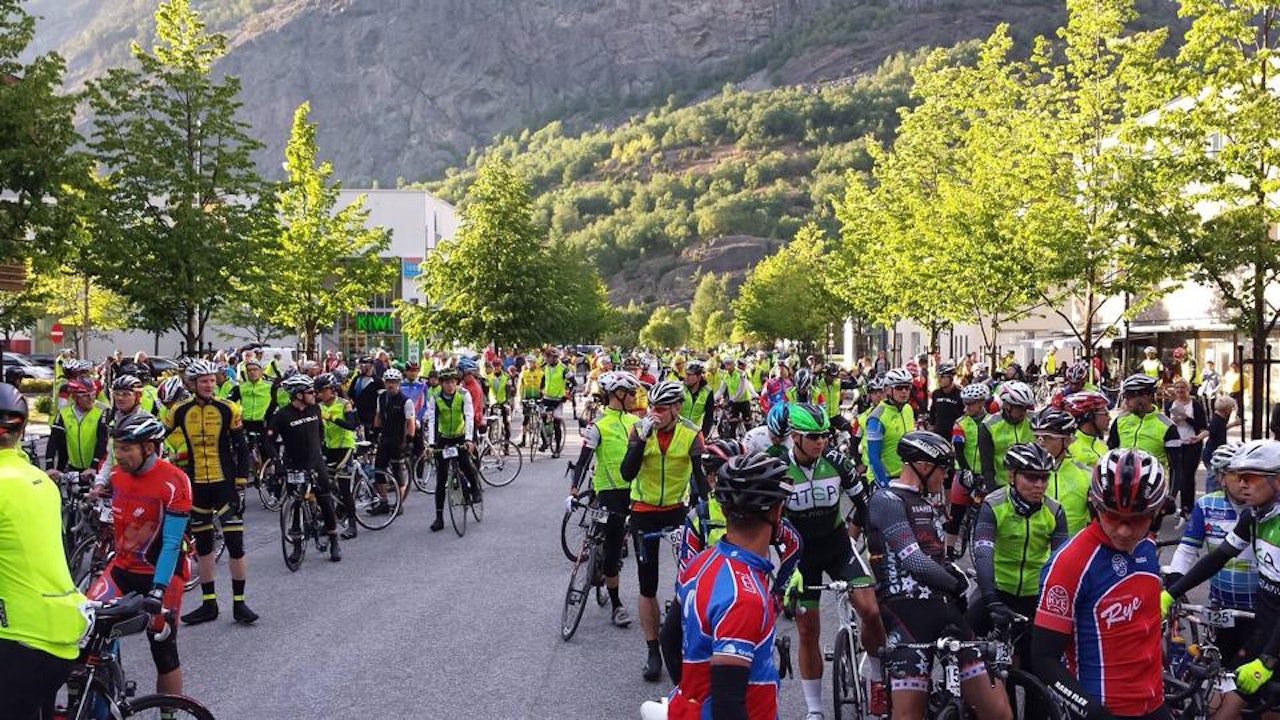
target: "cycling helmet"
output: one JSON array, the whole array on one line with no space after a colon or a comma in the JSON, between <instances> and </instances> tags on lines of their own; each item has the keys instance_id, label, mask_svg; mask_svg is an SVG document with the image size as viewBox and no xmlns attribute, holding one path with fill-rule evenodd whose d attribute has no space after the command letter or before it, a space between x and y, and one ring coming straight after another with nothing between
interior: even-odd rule
<instances>
[{"instance_id":1,"label":"cycling helmet","mask_svg":"<svg viewBox=\"0 0 1280 720\"><path fill-rule=\"evenodd\" d=\"M1050 407L1043 410L1032 419L1032 428L1034 433L1059 436L1070 436L1074 434L1077 428L1077 422L1067 411L1056 408Z\"/></svg>"},{"instance_id":2,"label":"cycling helmet","mask_svg":"<svg viewBox=\"0 0 1280 720\"><path fill-rule=\"evenodd\" d=\"M1089 371L1089 365L1085 362L1081 361L1073 364L1068 367L1064 374L1065 380L1069 383L1075 385L1083 384L1087 379Z\"/></svg>"},{"instance_id":3,"label":"cycling helmet","mask_svg":"<svg viewBox=\"0 0 1280 720\"><path fill-rule=\"evenodd\" d=\"M826 363L823 368L823 374L827 376L834 377L839 374L840 368L836 363Z\"/></svg>"},{"instance_id":4,"label":"cycling helmet","mask_svg":"<svg viewBox=\"0 0 1280 720\"><path fill-rule=\"evenodd\" d=\"M0 432L11 433L21 433L28 417L28 405L26 399L16 387L7 383L0 383Z\"/></svg>"},{"instance_id":5,"label":"cycling helmet","mask_svg":"<svg viewBox=\"0 0 1280 720\"><path fill-rule=\"evenodd\" d=\"M627 356L622 363L623 368L630 369L630 368L639 369L642 364L640 359L635 356Z\"/></svg>"},{"instance_id":6,"label":"cycling helmet","mask_svg":"<svg viewBox=\"0 0 1280 720\"><path fill-rule=\"evenodd\" d=\"M685 367L686 373L690 373L703 374L705 371L705 366L703 362L698 360L694 360L687 363Z\"/></svg>"},{"instance_id":7,"label":"cycling helmet","mask_svg":"<svg viewBox=\"0 0 1280 720\"><path fill-rule=\"evenodd\" d=\"M92 365L87 361L75 359L63 362L63 368L66 373L86 372L92 369Z\"/></svg>"},{"instance_id":8,"label":"cycling helmet","mask_svg":"<svg viewBox=\"0 0 1280 720\"><path fill-rule=\"evenodd\" d=\"M625 372L610 372L604 373L599 377L598 382L600 389L606 393L611 393L618 390L628 391L629 390L633 391L638 390L640 383L632 373Z\"/></svg>"},{"instance_id":9,"label":"cycling helmet","mask_svg":"<svg viewBox=\"0 0 1280 720\"><path fill-rule=\"evenodd\" d=\"M189 392L180 377L172 376L163 381L157 389L157 399L163 404L167 404L183 400L190 396Z\"/></svg>"},{"instance_id":10,"label":"cycling helmet","mask_svg":"<svg viewBox=\"0 0 1280 720\"><path fill-rule=\"evenodd\" d=\"M324 389L335 388L340 384L334 373L322 373L314 378L313 383L315 390L319 391Z\"/></svg>"},{"instance_id":11,"label":"cycling helmet","mask_svg":"<svg viewBox=\"0 0 1280 720\"><path fill-rule=\"evenodd\" d=\"M1042 446L1032 443L1017 443L1010 446L1004 456L1004 467L1008 470L1014 472L1048 473L1053 471L1055 466L1055 460Z\"/></svg>"},{"instance_id":12,"label":"cycling helmet","mask_svg":"<svg viewBox=\"0 0 1280 720\"><path fill-rule=\"evenodd\" d=\"M262 369L263 365L261 360L260 360L255 357L247 358L243 361L243 363L246 369L252 367L256 367Z\"/></svg>"},{"instance_id":13,"label":"cycling helmet","mask_svg":"<svg viewBox=\"0 0 1280 720\"><path fill-rule=\"evenodd\" d=\"M663 381L655 384L649 392L648 399L650 406L665 406L681 404L684 398L684 383L676 381Z\"/></svg>"},{"instance_id":14,"label":"cycling helmet","mask_svg":"<svg viewBox=\"0 0 1280 720\"><path fill-rule=\"evenodd\" d=\"M151 441L158 442L163 440L167 434L167 430L164 424L150 414L140 412L129 415L116 424L112 431L112 438L119 442L136 442Z\"/></svg>"},{"instance_id":15,"label":"cycling helmet","mask_svg":"<svg viewBox=\"0 0 1280 720\"><path fill-rule=\"evenodd\" d=\"M757 516L768 512L788 499L793 489L788 480L788 464L780 459L761 453L752 453L733 457L719 467L714 495L727 514Z\"/></svg>"},{"instance_id":16,"label":"cycling helmet","mask_svg":"<svg viewBox=\"0 0 1280 720\"><path fill-rule=\"evenodd\" d=\"M991 394L990 389L985 383L975 382L964 386L961 390L960 394L962 402L966 403L973 402L986 402L990 400Z\"/></svg>"},{"instance_id":17,"label":"cycling helmet","mask_svg":"<svg viewBox=\"0 0 1280 720\"><path fill-rule=\"evenodd\" d=\"M97 391L92 380L85 378L74 378L66 382L65 388L69 394L77 394L96 395Z\"/></svg>"},{"instance_id":18,"label":"cycling helmet","mask_svg":"<svg viewBox=\"0 0 1280 720\"><path fill-rule=\"evenodd\" d=\"M438 371L438 379L441 381L452 380L456 381L460 379L460 374L455 368L443 368Z\"/></svg>"},{"instance_id":19,"label":"cycling helmet","mask_svg":"<svg viewBox=\"0 0 1280 720\"><path fill-rule=\"evenodd\" d=\"M467 357L463 357L458 360L457 365L457 369L462 373L476 373L478 370L478 364L473 358Z\"/></svg>"},{"instance_id":20,"label":"cycling helmet","mask_svg":"<svg viewBox=\"0 0 1280 720\"><path fill-rule=\"evenodd\" d=\"M1139 449L1120 448L1109 451L1102 456L1094 470L1089 492L1089 500L1094 509L1126 514L1154 514L1161 509L1168 494L1168 489L1161 464L1151 455Z\"/></svg>"},{"instance_id":21,"label":"cycling helmet","mask_svg":"<svg viewBox=\"0 0 1280 720\"><path fill-rule=\"evenodd\" d=\"M383 372L382 381L385 382L400 382L403 380L403 376L401 372L394 368L389 368Z\"/></svg>"},{"instance_id":22,"label":"cycling helmet","mask_svg":"<svg viewBox=\"0 0 1280 720\"><path fill-rule=\"evenodd\" d=\"M345 382L345 380L349 377L350 371L346 365L340 365L332 370L332 373L339 383Z\"/></svg>"},{"instance_id":23,"label":"cycling helmet","mask_svg":"<svg viewBox=\"0 0 1280 720\"><path fill-rule=\"evenodd\" d=\"M1026 383L1017 380L1005 382L1001 385L999 393L1001 403L1004 407L1009 405L1030 408L1035 405L1034 395L1031 389Z\"/></svg>"},{"instance_id":24,"label":"cycling helmet","mask_svg":"<svg viewBox=\"0 0 1280 720\"><path fill-rule=\"evenodd\" d=\"M789 412L790 429L794 432L803 433L824 433L830 431L830 422L826 412L821 406L813 403L796 403L791 405Z\"/></svg>"},{"instance_id":25,"label":"cycling helmet","mask_svg":"<svg viewBox=\"0 0 1280 720\"><path fill-rule=\"evenodd\" d=\"M938 376L953 376L956 374L957 368L956 364L952 361L943 361L938 366L936 371Z\"/></svg>"},{"instance_id":26,"label":"cycling helmet","mask_svg":"<svg viewBox=\"0 0 1280 720\"><path fill-rule=\"evenodd\" d=\"M187 379L192 380L205 375L214 375L218 372L218 368L211 361L203 359L193 359L185 369L184 373Z\"/></svg>"},{"instance_id":27,"label":"cycling helmet","mask_svg":"<svg viewBox=\"0 0 1280 720\"><path fill-rule=\"evenodd\" d=\"M314 389L314 384L311 378L303 374L295 374L281 382L281 387L291 397Z\"/></svg>"},{"instance_id":28,"label":"cycling helmet","mask_svg":"<svg viewBox=\"0 0 1280 720\"><path fill-rule=\"evenodd\" d=\"M1139 373L1131 375L1122 382L1121 388L1122 394L1128 395L1129 394L1154 393L1157 387L1157 379L1147 375Z\"/></svg>"},{"instance_id":29,"label":"cycling helmet","mask_svg":"<svg viewBox=\"0 0 1280 720\"><path fill-rule=\"evenodd\" d=\"M405 363L404 367L405 371L413 371L420 370L420 363L414 360L410 360Z\"/></svg>"},{"instance_id":30,"label":"cycling helmet","mask_svg":"<svg viewBox=\"0 0 1280 720\"><path fill-rule=\"evenodd\" d=\"M953 464L955 457L954 447L951 442L934 433L927 431L912 431L902 436L897 445L897 451L899 456L904 463L923 462L939 467L949 467Z\"/></svg>"},{"instance_id":31,"label":"cycling helmet","mask_svg":"<svg viewBox=\"0 0 1280 720\"><path fill-rule=\"evenodd\" d=\"M797 370L794 376L794 380L797 391L802 392L806 392L811 388L813 380L813 374L808 368L802 368Z\"/></svg>"},{"instance_id":32,"label":"cycling helmet","mask_svg":"<svg viewBox=\"0 0 1280 720\"><path fill-rule=\"evenodd\" d=\"M789 406L785 403L776 403L770 410L766 418L766 423L770 433L777 437L784 437L789 434L791 428Z\"/></svg>"},{"instance_id":33,"label":"cycling helmet","mask_svg":"<svg viewBox=\"0 0 1280 720\"><path fill-rule=\"evenodd\" d=\"M1280 442L1269 440L1254 440L1242 445L1228 466L1229 470L1237 472L1257 473L1267 475L1280 475Z\"/></svg>"},{"instance_id":34,"label":"cycling helmet","mask_svg":"<svg viewBox=\"0 0 1280 720\"><path fill-rule=\"evenodd\" d=\"M1084 391L1067 395L1063 401L1063 406L1078 422L1082 422L1090 418L1097 413L1107 411L1109 406L1108 398L1100 392L1092 391Z\"/></svg>"},{"instance_id":35,"label":"cycling helmet","mask_svg":"<svg viewBox=\"0 0 1280 720\"><path fill-rule=\"evenodd\" d=\"M143 386L143 382L138 378L129 374L122 374L113 381L112 386L112 391L129 391L140 392Z\"/></svg>"},{"instance_id":36,"label":"cycling helmet","mask_svg":"<svg viewBox=\"0 0 1280 720\"><path fill-rule=\"evenodd\" d=\"M900 386L909 386L912 382L912 377L908 370L901 368L896 368L886 372L881 378L881 384L885 389Z\"/></svg>"},{"instance_id":37,"label":"cycling helmet","mask_svg":"<svg viewBox=\"0 0 1280 720\"><path fill-rule=\"evenodd\" d=\"M866 381L867 392L884 392L884 387L882 379L873 377Z\"/></svg>"},{"instance_id":38,"label":"cycling helmet","mask_svg":"<svg viewBox=\"0 0 1280 720\"><path fill-rule=\"evenodd\" d=\"M1147 346L1143 349L1144 354L1155 354L1158 352L1156 347L1152 346Z\"/></svg>"},{"instance_id":39,"label":"cycling helmet","mask_svg":"<svg viewBox=\"0 0 1280 720\"><path fill-rule=\"evenodd\" d=\"M707 475L715 474L721 466L732 458L743 453L743 446L739 440L721 438L705 445L701 457L702 467Z\"/></svg>"},{"instance_id":40,"label":"cycling helmet","mask_svg":"<svg viewBox=\"0 0 1280 720\"><path fill-rule=\"evenodd\" d=\"M1245 445L1241 442L1229 442L1221 445L1215 450L1211 456L1209 464L1211 468L1218 472L1227 471L1231 463Z\"/></svg>"}]
</instances>

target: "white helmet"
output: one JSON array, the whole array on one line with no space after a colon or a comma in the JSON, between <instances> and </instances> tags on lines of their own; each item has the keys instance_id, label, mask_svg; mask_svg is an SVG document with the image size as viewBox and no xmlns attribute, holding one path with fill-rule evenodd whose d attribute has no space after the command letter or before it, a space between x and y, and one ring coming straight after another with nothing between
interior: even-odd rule
<instances>
[{"instance_id":1,"label":"white helmet","mask_svg":"<svg viewBox=\"0 0 1280 720\"><path fill-rule=\"evenodd\" d=\"M969 403L967 402L981 401L985 402L989 400L991 396L990 387L980 381L963 386L960 393L962 402Z\"/></svg>"},{"instance_id":2,"label":"white helmet","mask_svg":"<svg viewBox=\"0 0 1280 720\"><path fill-rule=\"evenodd\" d=\"M683 402L684 394L684 383L675 381L664 381L655 384L649 392L648 399L650 405L653 406L678 404Z\"/></svg>"},{"instance_id":3,"label":"white helmet","mask_svg":"<svg viewBox=\"0 0 1280 720\"><path fill-rule=\"evenodd\" d=\"M1019 381L1008 381L1001 385L999 394L1001 405L1013 405L1028 408L1034 407L1035 403L1034 395L1031 389L1026 383Z\"/></svg>"},{"instance_id":4,"label":"white helmet","mask_svg":"<svg viewBox=\"0 0 1280 720\"><path fill-rule=\"evenodd\" d=\"M912 382L911 373L905 368L896 368L885 372L881 379L881 386L887 389L897 386L910 385Z\"/></svg>"},{"instance_id":5,"label":"white helmet","mask_svg":"<svg viewBox=\"0 0 1280 720\"><path fill-rule=\"evenodd\" d=\"M1232 471L1264 474L1265 475L1280 475L1280 441L1266 440L1253 440L1242 445L1230 462L1228 468Z\"/></svg>"},{"instance_id":6,"label":"white helmet","mask_svg":"<svg viewBox=\"0 0 1280 720\"><path fill-rule=\"evenodd\" d=\"M382 378L383 382L401 382L403 378L402 373L398 370L394 368L389 368L384 371Z\"/></svg>"},{"instance_id":7,"label":"white helmet","mask_svg":"<svg viewBox=\"0 0 1280 720\"><path fill-rule=\"evenodd\" d=\"M184 374L188 380L193 380L201 376L208 375L216 375L218 371L217 366L211 361L204 359L197 358L190 363L185 369Z\"/></svg>"},{"instance_id":8,"label":"white helmet","mask_svg":"<svg viewBox=\"0 0 1280 720\"><path fill-rule=\"evenodd\" d=\"M611 393L616 390L637 390L639 387L639 382L635 376L629 372L608 372L604 373L599 377L598 382L600 389L606 393Z\"/></svg>"}]
</instances>

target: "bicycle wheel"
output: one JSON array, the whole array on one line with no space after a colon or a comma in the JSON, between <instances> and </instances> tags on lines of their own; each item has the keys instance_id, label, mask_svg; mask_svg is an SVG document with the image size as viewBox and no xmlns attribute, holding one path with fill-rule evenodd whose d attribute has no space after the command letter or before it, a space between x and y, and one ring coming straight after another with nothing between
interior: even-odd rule
<instances>
[{"instance_id":1,"label":"bicycle wheel","mask_svg":"<svg viewBox=\"0 0 1280 720\"><path fill-rule=\"evenodd\" d=\"M97 541L95 537L84 537L76 544L71 553L68 564L71 576L77 588L82 590L88 586L88 577L91 573L94 551Z\"/></svg>"},{"instance_id":2,"label":"bicycle wheel","mask_svg":"<svg viewBox=\"0 0 1280 720\"><path fill-rule=\"evenodd\" d=\"M281 503L281 495L279 487L279 482L276 478L275 460L269 458L263 464L257 476L256 484L260 502L264 509L274 513L279 510ZM272 487L276 487L273 493Z\"/></svg>"},{"instance_id":3,"label":"bicycle wheel","mask_svg":"<svg viewBox=\"0 0 1280 720\"><path fill-rule=\"evenodd\" d=\"M562 613L561 634L562 640L569 641L576 632L585 608L595 570L595 553L589 551L586 540L578 553L581 559L574 565L566 593Z\"/></svg>"},{"instance_id":4,"label":"bicycle wheel","mask_svg":"<svg viewBox=\"0 0 1280 720\"><path fill-rule=\"evenodd\" d=\"M864 717L866 706L866 689L861 672L862 653L855 651L855 643L848 628L842 627L837 633L832 660L833 706L833 719L850 718L860 720Z\"/></svg>"},{"instance_id":5,"label":"bicycle wheel","mask_svg":"<svg viewBox=\"0 0 1280 720\"><path fill-rule=\"evenodd\" d=\"M418 491L429 495L435 493L435 464L432 457L429 453L425 453L415 460L412 470L412 475L414 486Z\"/></svg>"},{"instance_id":6,"label":"bicycle wheel","mask_svg":"<svg viewBox=\"0 0 1280 720\"><path fill-rule=\"evenodd\" d=\"M279 511L282 553L287 568L292 572L296 572L300 567L306 551L305 532L302 525L302 512L300 499L291 494L284 498ZM296 548L298 552L295 560L293 554Z\"/></svg>"},{"instance_id":7,"label":"bicycle wheel","mask_svg":"<svg viewBox=\"0 0 1280 720\"><path fill-rule=\"evenodd\" d=\"M608 592L604 582L603 569L603 562L604 548L602 542L595 542L593 551L595 558L593 564L593 583L595 590L595 598L598 606L603 607L609 602Z\"/></svg>"},{"instance_id":8,"label":"bicycle wheel","mask_svg":"<svg viewBox=\"0 0 1280 720\"><path fill-rule=\"evenodd\" d=\"M353 481L352 494L355 505L354 517L360 526L369 530L380 530L390 525L398 515L399 502L401 498L400 491L390 474L383 470L378 470L372 478L359 471ZM379 510L383 499L379 492L378 482L382 483L386 496L388 512L374 512Z\"/></svg>"},{"instance_id":9,"label":"bicycle wheel","mask_svg":"<svg viewBox=\"0 0 1280 720\"><path fill-rule=\"evenodd\" d=\"M183 541L182 556L179 561L185 564L187 575L184 585L184 592L190 591L199 585L200 581L198 571L198 553L196 552L194 538L187 534Z\"/></svg>"},{"instance_id":10,"label":"bicycle wheel","mask_svg":"<svg viewBox=\"0 0 1280 720\"><path fill-rule=\"evenodd\" d=\"M1018 720L1062 720L1063 712L1045 685L1037 677L1018 669L1010 669L1005 680L1005 687L1014 718Z\"/></svg>"},{"instance_id":11,"label":"bicycle wheel","mask_svg":"<svg viewBox=\"0 0 1280 720\"><path fill-rule=\"evenodd\" d=\"M214 715L205 707L191 698L183 696L160 694L152 694L128 700L121 709L121 718L140 718L145 720L160 719L160 718L178 720L186 719L197 720L214 720Z\"/></svg>"},{"instance_id":12,"label":"bicycle wheel","mask_svg":"<svg viewBox=\"0 0 1280 720\"><path fill-rule=\"evenodd\" d=\"M958 701L952 698L947 701L937 712L931 715L926 714L926 717L930 717L934 720L961 720L964 716Z\"/></svg>"},{"instance_id":13,"label":"bicycle wheel","mask_svg":"<svg viewBox=\"0 0 1280 720\"><path fill-rule=\"evenodd\" d=\"M318 552L325 553L328 549L328 537L324 532L317 500L313 498L308 498L303 506L305 526L307 530L306 534L314 543Z\"/></svg>"},{"instance_id":14,"label":"bicycle wheel","mask_svg":"<svg viewBox=\"0 0 1280 720\"><path fill-rule=\"evenodd\" d=\"M582 546L586 531L583 520L586 510L584 506L574 505L572 509L565 512L562 519L560 536L562 549L567 559L571 562L575 562L579 559L578 552Z\"/></svg>"},{"instance_id":15,"label":"bicycle wheel","mask_svg":"<svg viewBox=\"0 0 1280 720\"><path fill-rule=\"evenodd\" d=\"M539 451L543 437L542 428L542 424L537 414L533 414L526 435L528 439L527 447L529 462L533 463L536 455Z\"/></svg>"},{"instance_id":16,"label":"bicycle wheel","mask_svg":"<svg viewBox=\"0 0 1280 720\"><path fill-rule=\"evenodd\" d=\"M484 506L483 491L479 488L470 489L470 481L467 481L467 488L468 506L474 519L478 523L483 520L484 512Z\"/></svg>"},{"instance_id":17,"label":"bicycle wheel","mask_svg":"<svg viewBox=\"0 0 1280 720\"><path fill-rule=\"evenodd\" d=\"M493 487L502 487L510 484L518 475L522 466L522 456L519 449L506 442L504 449L492 443L487 443L480 454L479 469L482 480Z\"/></svg>"},{"instance_id":18,"label":"bicycle wheel","mask_svg":"<svg viewBox=\"0 0 1280 720\"><path fill-rule=\"evenodd\" d=\"M459 537L464 536L466 531L467 515L466 499L463 488L454 465L450 464L447 469L446 486L446 502L452 526Z\"/></svg>"}]
</instances>

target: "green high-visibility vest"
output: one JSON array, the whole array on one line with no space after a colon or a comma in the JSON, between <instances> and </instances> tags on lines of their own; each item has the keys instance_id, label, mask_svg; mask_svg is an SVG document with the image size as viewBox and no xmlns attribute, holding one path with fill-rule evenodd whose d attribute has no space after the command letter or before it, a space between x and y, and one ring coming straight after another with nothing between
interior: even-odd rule
<instances>
[{"instance_id":1,"label":"green high-visibility vest","mask_svg":"<svg viewBox=\"0 0 1280 720\"><path fill-rule=\"evenodd\" d=\"M356 443L356 434L354 430L348 430L335 423L345 418L345 408L342 399L335 397L329 404L320 403L321 417L324 422L323 435L324 448L343 449L355 448Z\"/></svg>"},{"instance_id":2,"label":"green high-visibility vest","mask_svg":"<svg viewBox=\"0 0 1280 720\"><path fill-rule=\"evenodd\" d=\"M1169 467L1167 452L1165 446L1165 437L1168 429L1173 423L1168 417L1157 411L1153 411L1141 416L1130 412L1123 413L1115 420L1120 447L1141 449L1156 457L1168 473Z\"/></svg>"},{"instance_id":3,"label":"green high-visibility vest","mask_svg":"<svg viewBox=\"0 0 1280 720\"><path fill-rule=\"evenodd\" d=\"M900 476L903 462L897 451L897 445L902 436L914 430L915 426L914 410L909 403L904 403L900 408L888 402L881 401L868 417L868 422L872 415L878 417L884 427L884 437L882 441L880 459L889 477L895 478Z\"/></svg>"},{"instance_id":4,"label":"green high-visibility vest","mask_svg":"<svg viewBox=\"0 0 1280 720\"><path fill-rule=\"evenodd\" d=\"M462 393L456 392L447 402L443 395L439 395L434 399L437 412L436 433L439 437L455 439L463 436L465 431L465 405Z\"/></svg>"},{"instance_id":5,"label":"green high-visibility vest","mask_svg":"<svg viewBox=\"0 0 1280 720\"><path fill-rule=\"evenodd\" d=\"M981 473L981 468L978 441L978 424L985 419L985 415L978 419L964 414L957 422L964 434L963 455L968 468L974 473Z\"/></svg>"},{"instance_id":6,"label":"green high-visibility vest","mask_svg":"<svg viewBox=\"0 0 1280 720\"><path fill-rule=\"evenodd\" d=\"M1091 467L1072 459L1068 456L1056 470L1051 474L1046 491L1047 495L1058 501L1062 506L1067 523L1069 534L1073 536L1087 525L1090 519L1087 499L1092 473Z\"/></svg>"},{"instance_id":7,"label":"green high-visibility vest","mask_svg":"<svg viewBox=\"0 0 1280 720\"><path fill-rule=\"evenodd\" d=\"M660 508L682 504L688 491L692 468L691 448L699 430L686 419L680 418L676 423L673 436L664 453L654 432L647 438L641 468L631 484L631 500Z\"/></svg>"},{"instance_id":8,"label":"green high-visibility vest","mask_svg":"<svg viewBox=\"0 0 1280 720\"><path fill-rule=\"evenodd\" d=\"M271 401L271 382L261 378L255 382L247 380L239 385L239 403L241 407L243 420L257 422L264 420L266 413Z\"/></svg>"},{"instance_id":9,"label":"green high-visibility vest","mask_svg":"<svg viewBox=\"0 0 1280 720\"><path fill-rule=\"evenodd\" d=\"M507 387L508 377L505 372L499 371L489 376L489 388L491 401L496 404L500 404L505 402L507 398Z\"/></svg>"},{"instance_id":10,"label":"green high-visibility vest","mask_svg":"<svg viewBox=\"0 0 1280 720\"><path fill-rule=\"evenodd\" d=\"M98 438L97 434L103 410L100 406L95 405L80 418L76 417L73 405L67 405L60 411L67 451L67 462L71 467L81 470L88 469L95 459L94 454Z\"/></svg>"},{"instance_id":11,"label":"green high-visibility vest","mask_svg":"<svg viewBox=\"0 0 1280 720\"><path fill-rule=\"evenodd\" d=\"M1040 588L1040 572L1050 555L1050 541L1056 526L1057 501L1046 496L1040 507L1028 517L1019 516L1012 503L1009 488L1005 487L990 494L984 502L992 507L997 522L994 552L995 582L998 589L1017 597L1038 596Z\"/></svg>"},{"instance_id":12,"label":"green high-visibility vest","mask_svg":"<svg viewBox=\"0 0 1280 720\"><path fill-rule=\"evenodd\" d=\"M1102 455L1106 453L1109 449L1105 441L1101 438L1090 435L1078 429L1075 434L1075 439L1068 448L1070 458L1091 468L1098 463Z\"/></svg>"},{"instance_id":13,"label":"green high-visibility vest","mask_svg":"<svg viewBox=\"0 0 1280 720\"><path fill-rule=\"evenodd\" d=\"M839 415L840 411L840 405L841 385L838 378L829 383L822 381L814 383L824 395L825 408L829 418L833 418Z\"/></svg>"},{"instance_id":14,"label":"green high-visibility vest","mask_svg":"<svg viewBox=\"0 0 1280 720\"><path fill-rule=\"evenodd\" d=\"M561 398L564 396L566 384L566 366L562 363L558 363L554 365L547 365L544 369L543 381L544 385L544 396L550 398Z\"/></svg>"},{"instance_id":15,"label":"green high-visibility vest","mask_svg":"<svg viewBox=\"0 0 1280 720\"><path fill-rule=\"evenodd\" d=\"M1004 460L1005 454L1009 447L1018 443L1028 443L1034 441L1030 421L1027 417L1015 425L1005 420L1002 414L997 413L988 416L983 423L991 434L993 444L994 476L998 487L1002 487L1008 484L1007 472L1004 466Z\"/></svg>"},{"instance_id":16,"label":"green high-visibility vest","mask_svg":"<svg viewBox=\"0 0 1280 720\"><path fill-rule=\"evenodd\" d=\"M680 412L681 416L689 420L696 426L702 428L706 410L711 394L709 387L705 385L698 392L697 396L692 395L687 386L683 386L683 402Z\"/></svg>"},{"instance_id":17,"label":"green high-visibility vest","mask_svg":"<svg viewBox=\"0 0 1280 720\"><path fill-rule=\"evenodd\" d=\"M634 414L613 409L606 408L595 422L595 426L600 436L599 443L595 449L596 462L592 479L592 489L598 492L606 490L626 489L629 485L621 476L620 470L623 458L626 452L629 430L640 419Z\"/></svg>"}]
</instances>

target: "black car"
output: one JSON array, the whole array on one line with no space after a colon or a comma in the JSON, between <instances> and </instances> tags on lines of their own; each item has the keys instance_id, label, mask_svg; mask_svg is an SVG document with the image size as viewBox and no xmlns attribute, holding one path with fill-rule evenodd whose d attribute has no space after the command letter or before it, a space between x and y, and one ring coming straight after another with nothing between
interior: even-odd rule
<instances>
[{"instance_id":1,"label":"black car","mask_svg":"<svg viewBox=\"0 0 1280 720\"><path fill-rule=\"evenodd\" d=\"M52 368L45 367L37 364L24 355L15 353L2 353L3 367L3 377L5 382L16 386L20 385L23 379L53 380L54 374Z\"/></svg>"}]
</instances>

